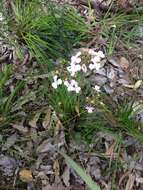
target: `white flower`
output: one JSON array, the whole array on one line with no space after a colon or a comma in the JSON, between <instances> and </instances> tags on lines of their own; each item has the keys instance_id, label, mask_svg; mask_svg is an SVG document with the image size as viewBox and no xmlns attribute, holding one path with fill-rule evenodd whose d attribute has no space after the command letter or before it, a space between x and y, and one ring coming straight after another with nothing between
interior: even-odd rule
<instances>
[{"instance_id":1,"label":"white flower","mask_svg":"<svg viewBox=\"0 0 143 190\"><path fill-rule=\"evenodd\" d=\"M89 49L88 52L89 54L93 56L97 54L96 53L93 49Z\"/></svg>"},{"instance_id":2,"label":"white flower","mask_svg":"<svg viewBox=\"0 0 143 190\"><path fill-rule=\"evenodd\" d=\"M96 62L92 64L89 64L89 69L91 70L96 69L98 71L102 66L100 63Z\"/></svg>"},{"instance_id":3,"label":"white flower","mask_svg":"<svg viewBox=\"0 0 143 190\"><path fill-rule=\"evenodd\" d=\"M100 62L101 60L102 59L98 56L94 56L91 60L94 64Z\"/></svg>"},{"instance_id":4,"label":"white flower","mask_svg":"<svg viewBox=\"0 0 143 190\"><path fill-rule=\"evenodd\" d=\"M72 91L76 91L74 92L79 93L81 89L78 85L77 80L76 82L73 78L70 83L70 86L75 89Z\"/></svg>"},{"instance_id":5,"label":"white flower","mask_svg":"<svg viewBox=\"0 0 143 190\"><path fill-rule=\"evenodd\" d=\"M99 92L101 92L100 87L101 86L96 85L92 88L96 91Z\"/></svg>"},{"instance_id":6,"label":"white flower","mask_svg":"<svg viewBox=\"0 0 143 190\"><path fill-rule=\"evenodd\" d=\"M78 63L78 65L81 61L81 58L73 56L71 58L71 63Z\"/></svg>"},{"instance_id":7,"label":"white flower","mask_svg":"<svg viewBox=\"0 0 143 190\"><path fill-rule=\"evenodd\" d=\"M81 66L79 64L71 63L70 66L67 67L67 70L70 72L71 76L75 76L76 73L81 70Z\"/></svg>"},{"instance_id":8,"label":"white flower","mask_svg":"<svg viewBox=\"0 0 143 190\"><path fill-rule=\"evenodd\" d=\"M76 82L73 78L72 81L71 79L69 83L66 79L66 81L64 81L64 85L66 86L68 91L76 91L74 92L79 93L81 89L78 85L77 80Z\"/></svg>"},{"instance_id":9,"label":"white flower","mask_svg":"<svg viewBox=\"0 0 143 190\"><path fill-rule=\"evenodd\" d=\"M89 69L91 70L95 69L95 65L93 64L89 64Z\"/></svg>"},{"instance_id":10,"label":"white flower","mask_svg":"<svg viewBox=\"0 0 143 190\"><path fill-rule=\"evenodd\" d=\"M85 109L86 109L88 113L93 113L94 109L94 107L92 106L86 106Z\"/></svg>"},{"instance_id":11,"label":"white flower","mask_svg":"<svg viewBox=\"0 0 143 190\"><path fill-rule=\"evenodd\" d=\"M62 80L59 78L58 77L56 74L53 78L54 82L52 83L52 87L56 89L57 89L58 86L62 84Z\"/></svg>"},{"instance_id":12,"label":"white flower","mask_svg":"<svg viewBox=\"0 0 143 190\"><path fill-rule=\"evenodd\" d=\"M87 72L87 68L85 64L84 63L81 67L81 69L85 74Z\"/></svg>"},{"instance_id":13,"label":"white flower","mask_svg":"<svg viewBox=\"0 0 143 190\"><path fill-rule=\"evenodd\" d=\"M71 63L75 63L79 64L81 62L81 58L79 57L81 54L81 52L77 52L77 54L76 55L71 57Z\"/></svg>"},{"instance_id":14,"label":"white flower","mask_svg":"<svg viewBox=\"0 0 143 190\"><path fill-rule=\"evenodd\" d=\"M66 80L65 79L64 84L67 88L69 86L69 82Z\"/></svg>"},{"instance_id":15,"label":"white flower","mask_svg":"<svg viewBox=\"0 0 143 190\"><path fill-rule=\"evenodd\" d=\"M101 58L105 58L105 56L103 52L102 51L98 51L97 54L97 56Z\"/></svg>"},{"instance_id":16,"label":"white flower","mask_svg":"<svg viewBox=\"0 0 143 190\"><path fill-rule=\"evenodd\" d=\"M98 71L102 66L100 63L95 63L94 65L96 70Z\"/></svg>"}]
</instances>

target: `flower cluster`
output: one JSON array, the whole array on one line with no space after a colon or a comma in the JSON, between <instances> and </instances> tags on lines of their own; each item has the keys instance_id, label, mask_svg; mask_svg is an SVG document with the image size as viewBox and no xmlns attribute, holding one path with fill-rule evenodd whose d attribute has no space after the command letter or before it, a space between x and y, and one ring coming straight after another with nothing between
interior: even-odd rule
<instances>
[{"instance_id":1,"label":"flower cluster","mask_svg":"<svg viewBox=\"0 0 143 190\"><path fill-rule=\"evenodd\" d=\"M75 91L77 93L79 93L81 89L78 84L78 82L73 79L68 81L69 80L61 81L63 80L57 77L59 76L55 75L53 78L52 87L55 89L57 89L57 87L63 84L67 87L67 90L72 92Z\"/></svg>"},{"instance_id":2,"label":"flower cluster","mask_svg":"<svg viewBox=\"0 0 143 190\"><path fill-rule=\"evenodd\" d=\"M94 69L98 71L102 66L101 63L101 59L105 58L105 56L102 51L97 51L99 52L91 52L91 54L93 57L91 60L91 62L93 63L89 64L89 68L90 70L94 70Z\"/></svg>"},{"instance_id":3,"label":"flower cluster","mask_svg":"<svg viewBox=\"0 0 143 190\"><path fill-rule=\"evenodd\" d=\"M77 81L76 81L73 79L69 81L65 80L64 83L65 87L66 86L68 91L76 91L74 92L79 93L81 89L78 85Z\"/></svg>"},{"instance_id":4,"label":"flower cluster","mask_svg":"<svg viewBox=\"0 0 143 190\"><path fill-rule=\"evenodd\" d=\"M58 77L56 74L53 78L52 87L55 89L57 89L58 86L62 84L62 80L59 78Z\"/></svg>"},{"instance_id":5,"label":"flower cluster","mask_svg":"<svg viewBox=\"0 0 143 190\"><path fill-rule=\"evenodd\" d=\"M86 73L87 72L87 68L85 64L81 64L81 60L82 61L80 57L81 56L81 52L78 52L76 55L71 57L71 59L70 66L67 67L67 71L69 72L72 77L74 77L77 72L82 71Z\"/></svg>"},{"instance_id":6,"label":"flower cluster","mask_svg":"<svg viewBox=\"0 0 143 190\"><path fill-rule=\"evenodd\" d=\"M63 84L65 86L66 86L68 91L73 92L79 93L81 89L81 88L78 83L75 79L76 78L76 74L80 72L86 73L89 69L89 71L95 70L99 70L102 67L101 60L106 57L102 51L97 51L97 52L91 49L88 49L88 51L84 50L83 49L83 53L88 53L90 56L90 63L88 64L83 63L82 60L82 56L81 58L82 53L81 51L77 52L74 56L71 57L70 65L66 68L68 73L70 74L69 79L63 80L56 75L53 78L52 87L56 89L57 89L57 87ZM96 85L94 89L98 92L100 92L100 87Z\"/></svg>"}]
</instances>

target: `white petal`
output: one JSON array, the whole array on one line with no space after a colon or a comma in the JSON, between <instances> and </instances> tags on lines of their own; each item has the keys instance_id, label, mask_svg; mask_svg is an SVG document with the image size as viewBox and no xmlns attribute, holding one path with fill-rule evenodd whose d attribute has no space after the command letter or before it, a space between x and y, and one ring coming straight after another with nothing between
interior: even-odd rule
<instances>
[{"instance_id":1,"label":"white petal","mask_svg":"<svg viewBox=\"0 0 143 190\"><path fill-rule=\"evenodd\" d=\"M69 91L74 91L76 89L71 85L69 85L67 89Z\"/></svg>"},{"instance_id":2,"label":"white petal","mask_svg":"<svg viewBox=\"0 0 143 190\"><path fill-rule=\"evenodd\" d=\"M56 89L57 89L57 85L58 86L56 82L53 82L52 85L53 88Z\"/></svg>"},{"instance_id":3,"label":"white petal","mask_svg":"<svg viewBox=\"0 0 143 190\"><path fill-rule=\"evenodd\" d=\"M81 70L81 66L80 65L76 65L75 67L75 71L80 71Z\"/></svg>"},{"instance_id":4,"label":"white petal","mask_svg":"<svg viewBox=\"0 0 143 190\"><path fill-rule=\"evenodd\" d=\"M93 113L94 109L94 107L90 106L86 106L85 109L86 109L88 113Z\"/></svg>"},{"instance_id":5,"label":"white petal","mask_svg":"<svg viewBox=\"0 0 143 190\"><path fill-rule=\"evenodd\" d=\"M72 71L71 74L72 77L74 77L76 73L75 71Z\"/></svg>"},{"instance_id":6,"label":"white petal","mask_svg":"<svg viewBox=\"0 0 143 190\"><path fill-rule=\"evenodd\" d=\"M91 70L95 69L95 65L93 64L89 64L89 69Z\"/></svg>"},{"instance_id":7,"label":"white petal","mask_svg":"<svg viewBox=\"0 0 143 190\"><path fill-rule=\"evenodd\" d=\"M70 83L73 87L77 87L78 85L77 80L76 82L73 78L70 82Z\"/></svg>"},{"instance_id":8,"label":"white petal","mask_svg":"<svg viewBox=\"0 0 143 190\"><path fill-rule=\"evenodd\" d=\"M81 58L76 58L76 63L80 63L81 62Z\"/></svg>"},{"instance_id":9,"label":"white petal","mask_svg":"<svg viewBox=\"0 0 143 190\"><path fill-rule=\"evenodd\" d=\"M101 86L95 85L95 87L93 87L94 90L98 92L101 92L100 87Z\"/></svg>"},{"instance_id":10,"label":"white petal","mask_svg":"<svg viewBox=\"0 0 143 190\"><path fill-rule=\"evenodd\" d=\"M88 111L88 113L93 113L93 109L89 108Z\"/></svg>"},{"instance_id":11,"label":"white petal","mask_svg":"<svg viewBox=\"0 0 143 190\"><path fill-rule=\"evenodd\" d=\"M96 52L94 50L90 49L89 49L88 53L91 55L96 55Z\"/></svg>"},{"instance_id":12,"label":"white petal","mask_svg":"<svg viewBox=\"0 0 143 190\"><path fill-rule=\"evenodd\" d=\"M56 74L53 78L54 81L57 81L58 76Z\"/></svg>"},{"instance_id":13,"label":"white petal","mask_svg":"<svg viewBox=\"0 0 143 190\"><path fill-rule=\"evenodd\" d=\"M69 82L66 80L65 82L64 80L64 84L67 88L69 86Z\"/></svg>"},{"instance_id":14,"label":"white petal","mask_svg":"<svg viewBox=\"0 0 143 190\"><path fill-rule=\"evenodd\" d=\"M73 55L71 58L71 63L74 63L76 59L75 55L74 57Z\"/></svg>"},{"instance_id":15,"label":"white petal","mask_svg":"<svg viewBox=\"0 0 143 190\"><path fill-rule=\"evenodd\" d=\"M87 68L85 64L83 64L81 68L84 73L86 73L87 72Z\"/></svg>"},{"instance_id":16,"label":"white petal","mask_svg":"<svg viewBox=\"0 0 143 190\"><path fill-rule=\"evenodd\" d=\"M94 63L94 64L101 61L101 58L98 56L93 56L95 57L90 60Z\"/></svg>"},{"instance_id":17,"label":"white petal","mask_svg":"<svg viewBox=\"0 0 143 190\"><path fill-rule=\"evenodd\" d=\"M79 87L75 88L76 93L79 93L81 89L82 88Z\"/></svg>"},{"instance_id":18,"label":"white petal","mask_svg":"<svg viewBox=\"0 0 143 190\"><path fill-rule=\"evenodd\" d=\"M97 54L100 58L105 58L105 56L103 52L102 51L98 51Z\"/></svg>"},{"instance_id":19,"label":"white petal","mask_svg":"<svg viewBox=\"0 0 143 190\"><path fill-rule=\"evenodd\" d=\"M71 66L68 66L67 69L67 71L71 72Z\"/></svg>"},{"instance_id":20,"label":"white petal","mask_svg":"<svg viewBox=\"0 0 143 190\"><path fill-rule=\"evenodd\" d=\"M95 68L97 71L102 67L100 63L96 63L95 65L94 63Z\"/></svg>"},{"instance_id":21,"label":"white petal","mask_svg":"<svg viewBox=\"0 0 143 190\"><path fill-rule=\"evenodd\" d=\"M58 85L61 85L62 84L62 80L60 79L58 79L57 82Z\"/></svg>"},{"instance_id":22,"label":"white petal","mask_svg":"<svg viewBox=\"0 0 143 190\"><path fill-rule=\"evenodd\" d=\"M75 56L78 57L82 54L81 53L80 51L78 52L77 53Z\"/></svg>"}]
</instances>

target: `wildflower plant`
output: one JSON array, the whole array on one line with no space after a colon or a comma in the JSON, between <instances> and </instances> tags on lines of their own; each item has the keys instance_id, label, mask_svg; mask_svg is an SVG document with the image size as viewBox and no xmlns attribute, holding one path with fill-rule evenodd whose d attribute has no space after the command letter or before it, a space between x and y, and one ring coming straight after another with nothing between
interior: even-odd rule
<instances>
[{"instance_id":1,"label":"wildflower plant","mask_svg":"<svg viewBox=\"0 0 143 190\"><path fill-rule=\"evenodd\" d=\"M109 100L106 94L102 91L102 87L96 85L92 85L90 79L90 75L94 74L102 68L106 61L106 58L103 52L91 49L80 49L80 51L76 52L71 58L69 62L60 70L53 72L53 75L51 83L51 87L52 91L51 96L53 96L54 108L60 116L60 113L63 117L64 122L69 124L66 120L72 120L78 117L77 126L82 129L82 133L88 138L89 133L92 137L94 131L98 130L102 130L108 132L114 133L123 132L128 133L140 139L143 139L140 137L141 132L137 128L133 130L133 126L136 122L130 119L130 114L126 111L123 115L119 113L121 109L119 105L111 105L112 100L110 99L109 104L107 100ZM52 95L56 93L56 98Z\"/></svg>"},{"instance_id":2,"label":"wildflower plant","mask_svg":"<svg viewBox=\"0 0 143 190\"><path fill-rule=\"evenodd\" d=\"M66 65L66 66L60 69L60 68L54 72L51 81L51 85L52 93L50 93L51 100L52 98L52 103L51 103L58 112L60 114L68 116L68 118L72 117L76 115L80 116L83 112L92 113L94 112L94 100L93 103L90 98L86 98L92 94L97 95L100 91L100 87L96 85L95 87L91 85L89 78L90 75L100 67L99 65L102 64L102 60L105 59L105 54L101 51L96 51L92 49L82 49L73 55L72 55L70 60ZM93 66L92 70L91 68L91 63Z\"/></svg>"}]
</instances>

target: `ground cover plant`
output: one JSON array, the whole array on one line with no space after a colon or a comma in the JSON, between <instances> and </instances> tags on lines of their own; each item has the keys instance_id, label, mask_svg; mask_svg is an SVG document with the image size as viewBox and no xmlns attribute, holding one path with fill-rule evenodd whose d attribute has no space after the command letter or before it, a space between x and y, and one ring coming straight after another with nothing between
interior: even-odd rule
<instances>
[{"instance_id":1,"label":"ground cover plant","mask_svg":"<svg viewBox=\"0 0 143 190\"><path fill-rule=\"evenodd\" d=\"M114 2L102 3L91 1L67 1L25 0L15 0L13 1L3 1L0 5L0 99L0 174L1 183L0 189L22 189L39 190L92 189L124 189L143 189L142 174L143 109L143 82L142 78L143 70L143 60L142 33L143 27L142 2Z\"/></svg>"}]
</instances>

